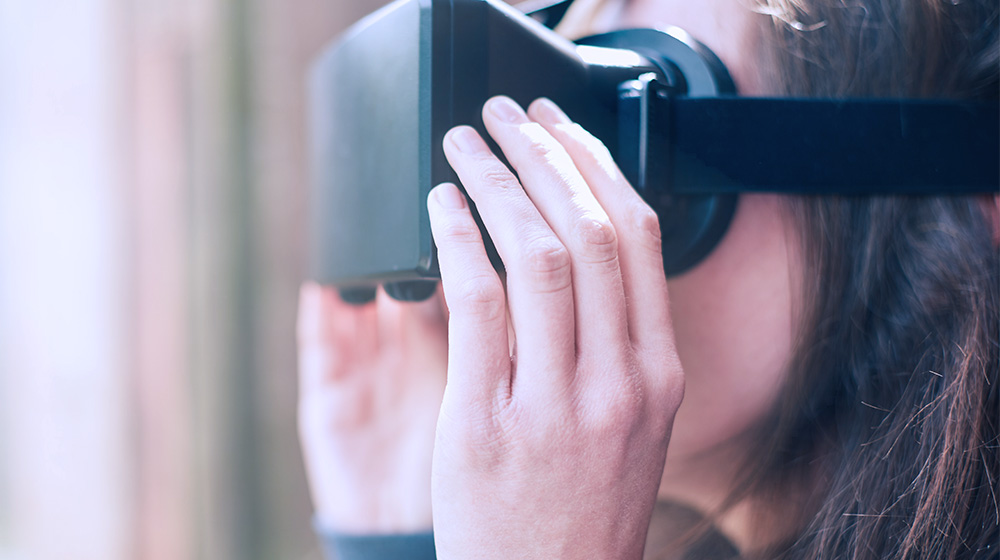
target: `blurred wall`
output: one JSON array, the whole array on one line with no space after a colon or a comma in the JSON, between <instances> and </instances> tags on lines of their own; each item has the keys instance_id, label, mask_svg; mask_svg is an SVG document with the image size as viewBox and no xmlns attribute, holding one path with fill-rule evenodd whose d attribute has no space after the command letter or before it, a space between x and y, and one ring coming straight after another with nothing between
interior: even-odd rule
<instances>
[{"instance_id":1,"label":"blurred wall","mask_svg":"<svg viewBox=\"0 0 1000 560\"><path fill-rule=\"evenodd\" d=\"M135 269L136 386L139 441L137 554L142 558L318 558L310 525L310 510L296 436L294 326L297 289L303 273L306 170L305 147L304 79L309 62L336 33L382 2L294 0L194 0L166 3L149 1L133 4L130 20L133 59L130 83L133 105Z\"/></svg>"},{"instance_id":2,"label":"blurred wall","mask_svg":"<svg viewBox=\"0 0 1000 560\"><path fill-rule=\"evenodd\" d=\"M318 558L295 428L294 316L297 287L302 278L306 180L304 80L308 62L335 33L383 2L348 0L0 0L0 560Z\"/></svg>"},{"instance_id":3,"label":"blurred wall","mask_svg":"<svg viewBox=\"0 0 1000 560\"><path fill-rule=\"evenodd\" d=\"M125 172L119 108L125 97L120 83L123 69L120 15L115 0L35 1L0 0L0 464L0 557L15 559L86 559L127 558L131 537L129 530L132 464L127 426L129 414L125 300L119 296L127 289L127 240L123 221Z\"/></svg>"}]
</instances>

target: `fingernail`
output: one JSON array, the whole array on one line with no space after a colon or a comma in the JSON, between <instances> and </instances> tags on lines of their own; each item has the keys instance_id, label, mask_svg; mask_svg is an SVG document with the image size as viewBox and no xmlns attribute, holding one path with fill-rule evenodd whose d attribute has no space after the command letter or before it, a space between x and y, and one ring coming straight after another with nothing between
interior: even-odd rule
<instances>
[{"instance_id":1,"label":"fingernail","mask_svg":"<svg viewBox=\"0 0 1000 560\"><path fill-rule=\"evenodd\" d=\"M489 103L488 109L494 116L503 121L514 124L527 122L526 115L519 105L509 98L501 96L492 99Z\"/></svg>"},{"instance_id":2,"label":"fingernail","mask_svg":"<svg viewBox=\"0 0 1000 560\"><path fill-rule=\"evenodd\" d=\"M547 98L540 98L534 102L536 116L540 118L541 122L552 124L568 124L572 122L556 104Z\"/></svg>"},{"instance_id":3,"label":"fingernail","mask_svg":"<svg viewBox=\"0 0 1000 560\"><path fill-rule=\"evenodd\" d=\"M465 208L466 206L466 201L465 197L454 184L444 183L435 188L433 193L437 201L442 207L455 210Z\"/></svg>"},{"instance_id":4,"label":"fingernail","mask_svg":"<svg viewBox=\"0 0 1000 560\"><path fill-rule=\"evenodd\" d=\"M468 154L474 154L482 151L487 148L484 143L475 130L470 127L464 126L453 128L449 133L448 138L460 152Z\"/></svg>"}]
</instances>

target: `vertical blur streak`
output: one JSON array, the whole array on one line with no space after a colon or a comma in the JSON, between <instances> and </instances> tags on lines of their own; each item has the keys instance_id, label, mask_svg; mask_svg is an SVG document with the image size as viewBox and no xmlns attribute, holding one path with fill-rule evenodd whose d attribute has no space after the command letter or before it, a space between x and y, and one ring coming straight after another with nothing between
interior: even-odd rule
<instances>
[{"instance_id":1,"label":"vertical blur streak","mask_svg":"<svg viewBox=\"0 0 1000 560\"><path fill-rule=\"evenodd\" d=\"M192 415L189 362L190 350L186 333L189 327L188 288L190 236L188 224L190 197L188 186L191 163L188 134L188 78L193 18L184 2L129 1L126 24L130 103L126 107L134 114L129 130L132 155L131 198L132 259L134 263L131 294L134 386L134 431L136 474L135 560L188 560L193 558L192 486L193 474Z\"/></svg>"},{"instance_id":2,"label":"vertical blur streak","mask_svg":"<svg viewBox=\"0 0 1000 560\"><path fill-rule=\"evenodd\" d=\"M0 549L0 556L38 560L113 560L129 558L131 528L129 442L123 300L126 246L121 199L124 168L121 122L116 114L123 68L115 54L121 48L115 0L0 0L0 339Z\"/></svg>"},{"instance_id":3,"label":"vertical blur streak","mask_svg":"<svg viewBox=\"0 0 1000 560\"><path fill-rule=\"evenodd\" d=\"M262 214L256 195L258 185L253 171L256 124L253 103L251 46L255 29L251 0L226 0L223 4L226 15L223 33L230 59L222 88L225 101L224 110L230 132L226 157L230 174L221 194L229 206L232 234L230 269L221 273L229 276L232 302L231 316L233 320L228 340L221 342L230 349L226 373L221 382L227 385L228 401L238 404L230 409L228 418L222 418L230 429L229 439L222 448L226 451L219 458L224 471L232 474L220 479L233 505L232 513L235 530L233 538L235 558L262 559L274 557L277 551L268 549L274 538L263 521L268 503L262 500L263 489L268 483L262 434L261 402L267 400L259 392L261 350L256 340L257 324L261 316L261 299L269 282L256 265L260 248L257 244L257 214Z\"/></svg>"},{"instance_id":4,"label":"vertical blur streak","mask_svg":"<svg viewBox=\"0 0 1000 560\"><path fill-rule=\"evenodd\" d=\"M297 287L302 280L307 182L305 88L307 65L336 33L386 0L0 0L0 560L301 560L318 558L295 426L296 379L294 329Z\"/></svg>"}]
</instances>

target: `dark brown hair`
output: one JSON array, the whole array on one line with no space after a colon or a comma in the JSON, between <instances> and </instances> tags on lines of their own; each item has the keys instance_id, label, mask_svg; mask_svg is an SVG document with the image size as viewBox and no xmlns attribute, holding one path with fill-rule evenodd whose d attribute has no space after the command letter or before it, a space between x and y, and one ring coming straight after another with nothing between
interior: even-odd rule
<instances>
[{"instance_id":1,"label":"dark brown hair","mask_svg":"<svg viewBox=\"0 0 1000 560\"><path fill-rule=\"evenodd\" d=\"M996 201L990 197L858 197L787 197L787 212L801 235L804 272L802 327L776 407L750 431L758 444L718 514L747 499L758 509L759 533L778 537L762 550L743 551L744 557L830 559L1000 558L1000 508L997 487L1000 465L1000 256L997 245ZM974 99L1000 103L1000 7L997 0L744 0L762 15L756 62L768 95L805 97L884 97ZM671 515L665 535L652 534L647 556L684 559L729 558L737 552L722 545L710 522L694 523L690 532L670 525L678 516ZM684 542L695 543L684 552L675 549Z\"/></svg>"},{"instance_id":2,"label":"dark brown hair","mask_svg":"<svg viewBox=\"0 0 1000 560\"><path fill-rule=\"evenodd\" d=\"M983 197L789 197L787 210L803 234L806 306L803 328L777 408L756 428L762 452L748 459L747 477L735 486L732 503L751 496L755 503L782 504L791 496L804 496L782 516L787 538L756 554L762 557L863 559L906 558L996 558L1000 553L1000 508L996 491L1000 465L998 449L1000 342L1000 258L994 241L995 215L983 210L992 202ZM998 1L990 0L762 0L759 11L767 16L760 43L762 72L777 95L824 97L923 97L998 100ZM801 486L789 493L790 480Z\"/></svg>"}]
</instances>

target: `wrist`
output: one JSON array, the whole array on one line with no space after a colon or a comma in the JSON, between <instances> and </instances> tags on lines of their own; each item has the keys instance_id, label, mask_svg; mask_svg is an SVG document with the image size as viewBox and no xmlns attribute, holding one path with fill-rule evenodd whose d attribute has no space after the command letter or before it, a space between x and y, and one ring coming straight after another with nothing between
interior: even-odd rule
<instances>
[{"instance_id":1,"label":"wrist","mask_svg":"<svg viewBox=\"0 0 1000 560\"><path fill-rule=\"evenodd\" d=\"M374 484L349 490L341 489L315 498L315 519L317 526L336 533L353 534L390 534L427 532L432 524L432 520L429 488L420 492L412 490L404 491L393 490L387 484Z\"/></svg>"}]
</instances>

